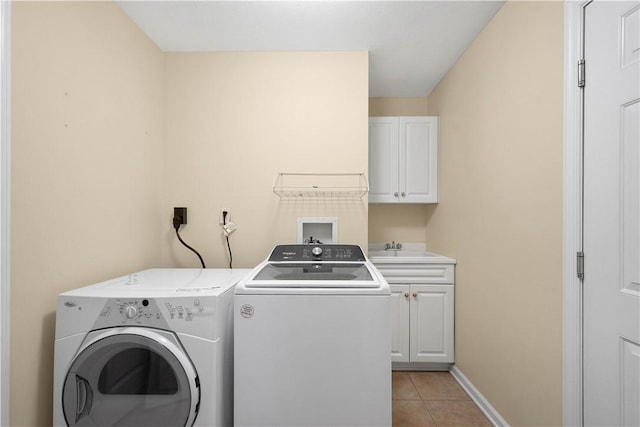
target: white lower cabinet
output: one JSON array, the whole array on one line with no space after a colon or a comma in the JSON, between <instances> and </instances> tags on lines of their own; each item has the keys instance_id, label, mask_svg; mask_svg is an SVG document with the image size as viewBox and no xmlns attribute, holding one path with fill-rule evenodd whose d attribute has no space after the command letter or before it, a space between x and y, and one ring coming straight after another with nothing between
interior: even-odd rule
<instances>
[{"instance_id":1,"label":"white lower cabinet","mask_svg":"<svg viewBox=\"0 0 640 427\"><path fill-rule=\"evenodd\" d=\"M454 265L443 265L379 264L373 261L390 285L391 295L392 362L395 368L440 368L447 369L449 365L454 363Z\"/></svg>"},{"instance_id":2,"label":"white lower cabinet","mask_svg":"<svg viewBox=\"0 0 640 427\"><path fill-rule=\"evenodd\" d=\"M390 284L391 292L391 334L392 342L391 346L392 356L392 362L409 362L409 357L410 345L409 341L410 337L410 331L409 327L410 317L409 297L410 293L410 285L396 285Z\"/></svg>"},{"instance_id":3,"label":"white lower cabinet","mask_svg":"<svg viewBox=\"0 0 640 427\"><path fill-rule=\"evenodd\" d=\"M401 362L454 363L454 285L391 284L392 296L392 361Z\"/></svg>"}]
</instances>

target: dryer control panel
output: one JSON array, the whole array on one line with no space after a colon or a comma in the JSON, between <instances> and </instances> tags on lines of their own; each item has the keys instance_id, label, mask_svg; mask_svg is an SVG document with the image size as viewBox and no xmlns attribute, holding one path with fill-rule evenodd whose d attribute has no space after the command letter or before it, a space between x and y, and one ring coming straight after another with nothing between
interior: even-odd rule
<instances>
[{"instance_id":1,"label":"dryer control panel","mask_svg":"<svg viewBox=\"0 0 640 427\"><path fill-rule=\"evenodd\" d=\"M197 298L187 298L163 299L160 304L153 299L141 298L115 298L107 300L95 324L94 329L116 326L140 326L169 329L169 322L191 322L198 314L202 314L205 310L205 305Z\"/></svg>"}]
</instances>

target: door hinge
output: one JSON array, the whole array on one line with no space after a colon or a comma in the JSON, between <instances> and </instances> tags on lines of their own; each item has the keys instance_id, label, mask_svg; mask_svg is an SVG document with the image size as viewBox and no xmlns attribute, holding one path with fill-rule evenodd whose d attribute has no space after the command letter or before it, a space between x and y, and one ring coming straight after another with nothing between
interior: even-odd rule
<instances>
[{"instance_id":1,"label":"door hinge","mask_svg":"<svg viewBox=\"0 0 640 427\"><path fill-rule=\"evenodd\" d=\"M577 253L577 277L580 279L584 279L584 254L582 251L578 252Z\"/></svg>"},{"instance_id":2,"label":"door hinge","mask_svg":"<svg viewBox=\"0 0 640 427\"><path fill-rule=\"evenodd\" d=\"M585 87L585 60L581 58L578 62L578 87Z\"/></svg>"}]
</instances>

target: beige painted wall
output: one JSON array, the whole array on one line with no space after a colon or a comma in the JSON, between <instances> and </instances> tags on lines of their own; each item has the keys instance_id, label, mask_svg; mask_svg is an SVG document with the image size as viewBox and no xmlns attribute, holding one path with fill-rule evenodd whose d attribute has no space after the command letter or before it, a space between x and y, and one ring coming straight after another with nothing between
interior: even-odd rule
<instances>
[{"instance_id":1,"label":"beige painted wall","mask_svg":"<svg viewBox=\"0 0 640 427\"><path fill-rule=\"evenodd\" d=\"M426 205L420 204L412 204L408 205L396 204L371 204L369 208L368 225L370 243L390 243L393 241L399 243L425 243L425 231L432 211Z\"/></svg>"},{"instance_id":2,"label":"beige painted wall","mask_svg":"<svg viewBox=\"0 0 640 427\"><path fill-rule=\"evenodd\" d=\"M428 98L426 97L376 98L369 98L369 116L373 117L378 116L423 116L428 114Z\"/></svg>"},{"instance_id":3,"label":"beige painted wall","mask_svg":"<svg viewBox=\"0 0 640 427\"><path fill-rule=\"evenodd\" d=\"M425 235L433 250L457 258L456 276L456 365L512 426L557 426L562 424L562 172L563 4L559 2L507 2L428 98L430 114L440 116L440 202L432 211Z\"/></svg>"},{"instance_id":4,"label":"beige painted wall","mask_svg":"<svg viewBox=\"0 0 640 427\"><path fill-rule=\"evenodd\" d=\"M377 204L369 205L368 225L369 241L373 243L384 243L393 241L403 243L425 243L425 234L430 212L425 205ZM428 97L416 97L412 98L369 98L369 116L421 116L428 115Z\"/></svg>"},{"instance_id":5,"label":"beige painted wall","mask_svg":"<svg viewBox=\"0 0 640 427\"><path fill-rule=\"evenodd\" d=\"M161 263L162 232L160 215L163 124L163 55L112 2L14 2L12 16L12 150L11 359L10 426L51 426L54 328L57 293L94 282Z\"/></svg>"},{"instance_id":6,"label":"beige painted wall","mask_svg":"<svg viewBox=\"0 0 640 427\"><path fill-rule=\"evenodd\" d=\"M168 226L173 206L189 207L189 221L181 234L186 241L200 251L208 266L224 268L227 264L226 245L218 219L223 208L227 209L238 229L230 238L235 267L252 267L264 259L275 244L296 242L297 217L338 217L338 241L367 245L367 199L318 203L308 199L292 202L281 201L271 190L278 172L368 172L368 124L368 56L366 52L286 52L264 53L174 53L166 55L166 107L165 220ZM164 264L176 266L196 266L198 258L177 243L172 228L166 226Z\"/></svg>"}]
</instances>

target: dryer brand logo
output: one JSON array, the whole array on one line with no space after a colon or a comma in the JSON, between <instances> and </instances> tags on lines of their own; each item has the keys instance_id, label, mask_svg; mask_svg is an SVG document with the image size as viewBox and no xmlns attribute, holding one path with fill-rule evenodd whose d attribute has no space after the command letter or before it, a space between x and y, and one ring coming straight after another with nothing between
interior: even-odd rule
<instances>
[{"instance_id":1,"label":"dryer brand logo","mask_svg":"<svg viewBox=\"0 0 640 427\"><path fill-rule=\"evenodd\" d=\"M253 317L254 313L254 307L249 304L245 304L241 306L240 311L240 315L245 318L249 318Z\"/></svg>"}]
</instances>

